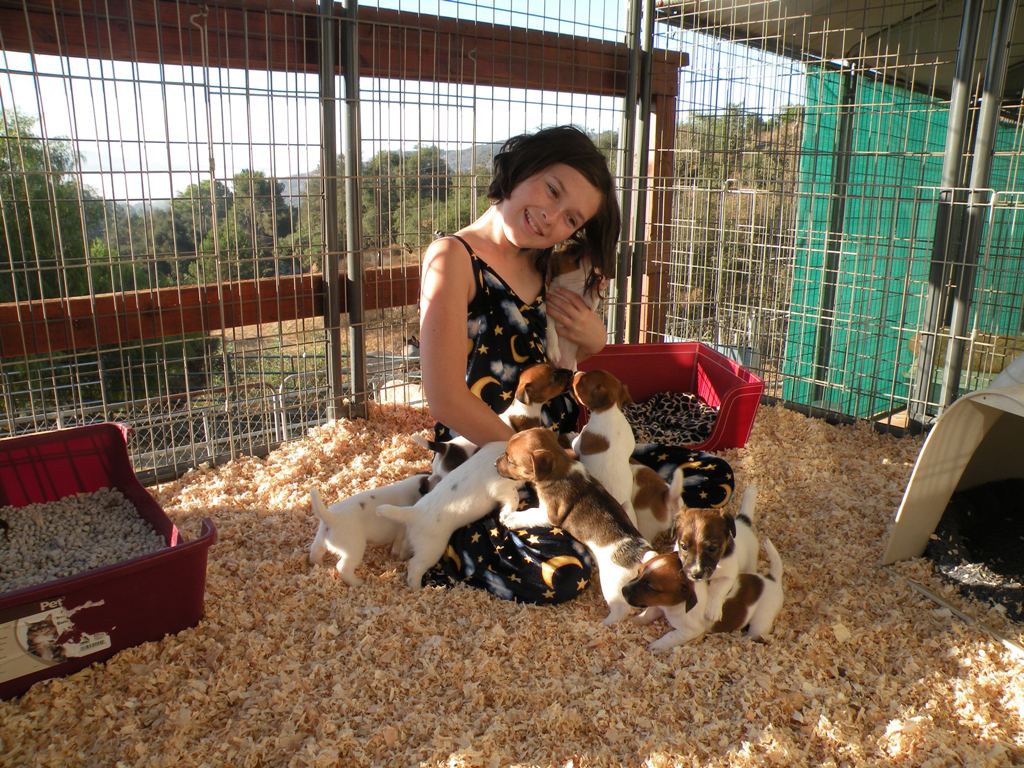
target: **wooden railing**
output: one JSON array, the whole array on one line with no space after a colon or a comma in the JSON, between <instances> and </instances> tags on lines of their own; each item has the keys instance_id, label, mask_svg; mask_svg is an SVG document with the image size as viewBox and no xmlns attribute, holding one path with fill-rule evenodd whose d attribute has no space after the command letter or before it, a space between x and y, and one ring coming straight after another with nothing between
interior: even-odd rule
<instances>
[{"instance_id":1,"label":"wooden railing","mask_svg":"<svg viewBox=\"0 0 1024 768\"><path fill-rule=\"evenodd\" d=\"M319 273L200 286L183 286L150 290L0 304L0 354L5 359L58 352L77 351L138 341L177 337L184 334L213 332L234 327L323 316L324 280ZM417 304L419 288L419 267L366 270L364 274L364 310ZM342 313L346 313L345 298L342 294Z\"/></svg>"}]
</instances>

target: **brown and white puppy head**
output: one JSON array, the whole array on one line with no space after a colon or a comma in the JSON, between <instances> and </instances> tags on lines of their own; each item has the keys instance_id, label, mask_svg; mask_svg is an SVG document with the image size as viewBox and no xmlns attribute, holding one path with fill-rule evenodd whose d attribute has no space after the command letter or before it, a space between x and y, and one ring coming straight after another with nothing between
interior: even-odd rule
<instances>
[{"instance_id":1,"label":"brown and white puppy head","mask_svg":"<svg viewBox=\"0 0 1024 768\"><path fill-rule=\"evenodd\" d=\"M541 362L531 366L521 372L515 394L516 399L527 405L541 405L568 391L572 381L573 373L570 369L558 368L548 363Z\"/></svg>"},{"instance_id":2,"label":"brown and white puppy head","mask_svg":"<svg viewBox=\"0 0 1024 768\"><path fill-rule=\"evenodd\" d=\"M686 575L680 558L675 551L654 556L647 560L640 575L625 585L622 590L623 596L631 606L640 608L685 605L687 611L692 610L698 602L693 583Z\"/></svg>"},{"instance_id":3,"label":"brown and white puppy head","mask_svg":"<svg viewBox=\"0 0 1024 768\"><path fill-rule=\"evenodd\" d=\"M620 409L633 402L626 385L611 373L601 370L576 372L572 383L573 393L578 402L593 412L601 412L616 407Z\"/></svg>"},{"instance_id":4,"label":"brown and white puppy head","mask_svg":"<svg viewBox=\"0 0 1024 768\"><path fill-rule=\"evenodd\" d=\"M562 275L567 274L581 267L586 250L582 243L571 241L556 247L552 252L548 260L547 271L549 281Z\"/></svg>"},{"instance_id":5,"label":"brown and white puppy head","mask_svg":"<svg viewBox=\"0 0 1024 768\"><path fill-rule=\"evenodd\" d=\"M713 575L720 560L733 552L735 544L736 530L735 520L731 515L720 509L696 509L683 507L676 518L676 533L679 555L682 560L684 570L688 577L695 580L710 579Z\"/></svg>"},{"instance_id":6,"label":"brown and white puppy head","mask_svg":"<svg viewBox=\"0 0 1024 768\"><path fill-rule=\"evenodd\" d=\"M498 474L506 478L537 483L564 478L571 470L572 460L561 446L555 433L545 428L537 427L518 432L510 438L504 454L498 457L495 466Z\"/></svg>"}]
</instances>

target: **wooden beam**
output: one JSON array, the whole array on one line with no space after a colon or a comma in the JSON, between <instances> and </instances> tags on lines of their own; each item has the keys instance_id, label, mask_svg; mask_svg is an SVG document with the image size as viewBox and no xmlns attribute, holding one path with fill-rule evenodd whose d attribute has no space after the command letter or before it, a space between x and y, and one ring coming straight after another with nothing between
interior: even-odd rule
<instances>
[{"instance_id":1,"label":"wooden beam","mask_svg":"<svg viewBox=\"0 0 1024 768\"><path fill-rule=\"evenodd\" d=\"M107 346L122 346L141 341L176 339L189 334L206 334L235 327L316 317L323 315L323 280L321 275L303 275L226 283L221 285L185 286L152 290L0 304L0 355L9 360L16 357L89 350ZM419 288L419 267L368 270L364 277L364 301L366 310L417 304Z\"/></svg>"},{"instance_id":2,"label":"wooden beam","mask_svg":"<svg viewBox=\"0 0 1024 768\"><path fill-rule=\"evenodd\" d=\"M212 67L315 73L319 71L319 19L315 0L193 3L162 0L25 0L18 2L0 2L0 26L5 50L68 56L166 64L204 65L204 44L208 45L205 62ZM359 62L362 76L535 89L615 96L624 94L629 51L624 45L575 36L465 21L448 17L361 7L359 11ZM651 74L653 94L677 94L679 68L688 64L686 53L656 50Z\"/></svg>"},{"instance_id":3,"label":"wooden beam","mask_svg":"<svg viewBox=\"0 0 1024 768\"><path fill-rule=\"evenodd\" d=\"M615 96L625 95L629 51L624 45L569 35L489 24L478 24L447 17L365 8L360 8L360 73L402 78ZM678 90L678 69L688 64L687 54L660 50L654 52L652 72L652 92L677 94Z\"/></svg>"},{"instance_id":4,"label":"wooden beam","mask_svg":"<svg viewBox=\"0 0 1024 768\"><path fill-rule=\"evenodd\" d=\"M299 12L300 5L288 3L283 7L228 5L129 0L27 0L0 7L0 25L5 49L54 55L165 64L184 64L202 67L204 42L209 42L208 61L211 67L318 72L318 35L315 3L302 3L311 11Z\"/></svg>"}]
</instances>

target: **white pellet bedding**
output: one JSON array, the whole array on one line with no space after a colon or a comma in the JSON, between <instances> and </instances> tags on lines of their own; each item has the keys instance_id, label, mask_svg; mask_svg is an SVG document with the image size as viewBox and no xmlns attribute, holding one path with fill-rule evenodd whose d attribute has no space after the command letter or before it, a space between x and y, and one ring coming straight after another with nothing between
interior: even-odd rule
<instances>
[{"instance_id":1,"label":"white pellet bedding","mask_svg":"<svg viewBox=\"0 0 1024 768\"><path fill-rule=\"evenodd\" d=\"M220 541L210 549L205 617L196 628L121 652L104 664L38 684L19 699L0 703L0 765L7 766L612 766L1007 766L1024 764L1024 656L976 626L965 624L906 585L905 574L939 593L955 607L1020 643L1023 633L994 609L968 601L934 575L923 559L879 568L885 537L922 442L879 435L866 426L834 427L778 407L761 406L747 447L722 452L735 469L738 490L753 480L759 485L758 525L776 544L785 563L786 604L767 643L753 643L738 635L714 635L658 656L645 648L666 626L600 625L606 611L595 586L573 603L552 607L517 605L468 588L408 590L402 563L391 560L386 548L371 548L360 571L366 585L346 588L330 566L310 567L306 555L317 525L309 510L308 486L317 484L326 503L429 467L428 455L408 437L429 427L425 413L399 406L376 410L369 421L337 421L270 454L192 473L153 492L186 536L197 536L201 517L214 518Z\"/></svg>"},{"instance_id":2,"label":"white pellet bedding","mask_svg":"<svg viewBox=\"0 0 1024 768\"><path fill-rule=\"evenodd\" d=\"M53 502L29 504L21 507L0 507L0 520L4 523L0 539L0 593L44 583L154 552L166 546L163 538L138 512L134 506L119 490L106 488L92 493L78 493Z\"/></svg>"}]
</instances>

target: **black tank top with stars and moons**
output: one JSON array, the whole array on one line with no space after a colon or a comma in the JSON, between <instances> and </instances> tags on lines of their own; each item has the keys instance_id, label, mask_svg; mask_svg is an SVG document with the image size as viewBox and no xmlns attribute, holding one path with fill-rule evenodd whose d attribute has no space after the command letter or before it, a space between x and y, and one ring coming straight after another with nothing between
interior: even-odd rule
<instances>
[{"instance_id":1,"label":"black tank top with stars and moons","mask_svg":"<svg viewBox=\"0 0 1024 768\"><path fill-rule=\"evenodd\" d=\"M467 310L467 385L471 392L497 413L501 413L511 404L521 371L534 364L546 361L545 351L547 322L544 286L533 303L524 302L506 282L484 261L478 256L464 239L450 234L465 247L471 259L475 291ZM546 425L554 425L559 432L575 431L579 408L569 394L550 402L545 408L544 421ZM453 432L439 422L434 429L439 440L446 440L453 436Z\"/></svg>"}]
</instances>

